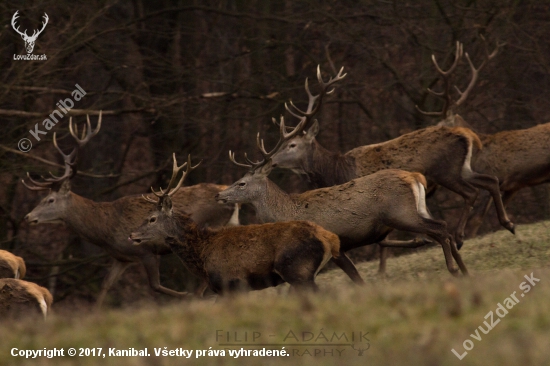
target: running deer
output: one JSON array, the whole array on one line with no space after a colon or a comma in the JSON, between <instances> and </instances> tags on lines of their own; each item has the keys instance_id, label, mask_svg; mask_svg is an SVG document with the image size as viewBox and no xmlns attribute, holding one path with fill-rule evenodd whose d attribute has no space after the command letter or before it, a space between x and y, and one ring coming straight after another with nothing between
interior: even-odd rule
<instances>
[{"instance_id":1,"label":"running deer","mask_svg":"<svg viewBox=\"0 0 550 366\"><path fill-rule=\"evenodd\" d=\"M156 204L157 208L129 238L137 247L145 247L160 240L165 242L180 259L189 270L202 280L204 290L207 286L217 294L244 289L258 290L288 282L293 288L318 290L314 280L318 272L331 258L339 255L340 244L338 236L313 223L305 221L296 221L223 228L218 230L210 229L201 230L189 215L174 212L172 208L172 198L181 186L187 175L201 163L193 167L190 155L187 162L178 167L174 153L174 167L171 182L165 191L153 192L158 199L149 201ZM187 166L177 186L175 185L179 172Z\"/></svg>"},{"instance_id":2,"label":"running deer","mask_svg":"<svg viewBox=\"0 0 550 366\"><path fill-rule=\"evenodd\" d=\"M217 195L216 199L221 203L250 203L254 206L257 216L262 223L296 220L306 220L311 221L338 235L341 242L339 257L332 259L356 283L364 282L345 252L351 249L380 242L394 229L426 234L442 246L448 270L455 276L458 271L453 264L453 257L457 262L463 274L467 275L467 270L456 248L453 236L448 233L445 222L433 219L426 208L425 199L426 180L421 173L392 169L382 170L375 173L354 179L344 184L309 191L296 195L288 195L267 178L273 167L271 158L281 146L296 136L300 130L295 129L287 133L284 118L280 120L280 138L274 149L268 152L258 134L257 145L263 158L256 163L245 156L247 163L237 163L233 152L228 153L233 164L250 169L245 176ZM424 244L416 242L406 243L387 243L386 246L414 248Z\"/></svg>"},{"instance_id":3,"label":"running deer","mask_svg":"<svg viewBox=\"0 0 550 366\"><path fill-rule=\"evenodd\" d=\"M46 319L51 307L53 301L53 297L47 289L34 283L12 278L4 278L0 280L0 318L10 319L19 317L24 318L28 318L35 314L41 314Z\"/></svg>"},{"instance_id":4,"label":"running deer","mask_svg":"<svg viewBox=\"0 0 550 366\"><path fill-rule=\"evenodd\" d=\"M545 123L526 129L499 132L495 134L478 134L484 148L474 150L472 161L472 167L476 171L492 175L498 178L504 208L520 189L550 182L550 123ZM474 66L467 53L465 55L471 71L471 78L467 87L463 93L455 86L460 98L454 101L451 94L451 76L463 54L461 45L457 43L454 62L446 72L439 67L434 54L432 60L438 73L442 75L445 86L443 92L438 93L429 91L445 100L443 110L439 112L421 112L428 115L445 117L438 125L457 127L470 127L457 112L458 107L462 105L474 87L479 77L479 72L490 60L496 56L503 43L498 43L496 48L493 52L489 52L485 43L485 58L479 67ZM472 237L476 235L491 204L492 196L487 196L469 218L468 225L468 236Z\"/></svg>"},{"instance_id":5,"label":"running deer","mask_svg":"<svg viewBox=\"0 0 550 366\"><path fill-rule=\"evenodd\" d=\"M327 93L327 88L345 76L339 72L337 76L325 83L318 67L317 76L321 91L319 95L311 95L307 82L305 87L309 100L307 110L303 111L292 104L285 107L289 113L301 120L294 129L293 137L284 141L272 157L273 167L285 168L306 175L309 181L316 187L328 187L338 184L342 184L355 178L366 176L385 169L401 169L412 172L419 172L426 176L430 184L438 184L462 196L465 201L456 230L455 237L459 250L462 245L464 236L464 230L468 216L478 195L479 189L489 191L494 200L500 224L514 234L514 225L508 218L502 202L496 177L476 172L471 168L471 159L473 150L482 146L477 134L467 128L457 127L433 126L406 134L392 140L376 144L358 147L344 154L328 151L315 140L320 128L317 120L312 121L312 117L320 108L322 96Z\"/></svg>"},{"instance_id":6,"label":"running deer","mask_svg":"<svg viewBox=\"0 0 550 366\"><path fill-rule=\"evenodd\" d=\"M26 272L26 268L24 260L22 258L4 250L0 250L0 278L9 278L20 279L24 278Z\"/></svg>"},{"instance_id":7,"label":"running deer","mask_svg":"<svg viewBox=\"0 0 550 366\"><path fill-rule=\"evenodd\" d=\"M151 212L151 207L143 200L141 195L126 196L111 202L95 202L71 192L71 180L77 172L76 162L77 148L67 155L59 148L54 134L53 142L55 147L63 157L65 165L65 173L59 177L44 178L44 182L38 182L27 176L32 185L23 184L31 190L47 190L51 192L25 218L29 224L64 223L75 233L86 240L104 249L113 260L98 297L96 307L100 308L108 291L127 268L132 264L141 263L145 268L151 288L158 292L178 297L186 296L187 292L178 292L162 286L160 282L158 255L171 253L170 249L162 242L144 247L134 246L128 243L128 233L139 226L144 218ZM238 207L222 206L213 199L214 195L227 187L213 184L198 184L190 187L183 187L173 198L175 209L190 214L198 225L216 227L226 225L231 219L231 224L238 224ZM98 133L101 126L101 115L100 113L97 129L92 130L89 118L80 138L75 130L70 119L70 132L80 148L84 146Z\"/></svg>"}]
</instances>

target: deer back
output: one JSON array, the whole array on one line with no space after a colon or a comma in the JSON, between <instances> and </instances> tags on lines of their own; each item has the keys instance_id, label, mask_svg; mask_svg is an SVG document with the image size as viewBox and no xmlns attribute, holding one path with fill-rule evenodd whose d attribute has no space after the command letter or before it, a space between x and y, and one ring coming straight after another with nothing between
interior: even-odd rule
<instances>
[{"instance_id":1,"label":"deer back","mask_svg":"<svg viewBox=\"0 0 550 366\"><path fill-rule=\"evenodd\" d=\"M462 168L462 163L467 156L472 154L472 148L482 146L479 138L474 132L466 128L457 127L433 126L406 134L392 140L377 144L362 146L349 151L346 155L354 158L356 166L356 176L362 176L367 175L383 169L400 169L422 173L428 177L446 174L450 167L449 162L458 159L461 163L453 165L457 168Z\"/></svg>"},{"instance_id":2,"label":"deer back","mask_svg":"<svg viewBox=\"0 0 550 366\"><path fill-rule=\"evenodd\" d=\"M473 168L477 171L494 175L499 179L500 186L502 191L514 190L533 185L550 182L550 123L545 123L526 129L519 130L505 131L490 135L480 135L484 148L473 158Z\"/></svg>"}]
</instances>

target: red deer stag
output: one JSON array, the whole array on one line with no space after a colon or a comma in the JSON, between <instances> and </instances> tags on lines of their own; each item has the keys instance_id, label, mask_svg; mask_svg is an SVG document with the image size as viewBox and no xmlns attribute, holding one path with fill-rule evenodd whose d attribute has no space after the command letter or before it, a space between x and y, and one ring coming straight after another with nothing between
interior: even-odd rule
<instances>
[{"instance_id":1,"label":"red deer stag","mask_svg":"<svg viewBox=\"0 0 550 366\"><path fill-rule=\"evenodd\" d=\"M23 181L26 187L32 190L50 190L49 194L24 218L31 224L54 223L64 223L75 233L86 240L102 248L114 259L103 284L95 306L100 308L108 291L128 266L137 263L142 263L146 270L151 288L156 291L173 296L182 297L188 294L163 287L160 283L158 255L171 253L170 249L163 242L145 247L134 246L128 243L128 233L139 226L144 218L151 212L151 207L143 200L141 195L126 196L111 202L95 202L71 192L71 179L77 172L76 161L77 148L67 155L58 147L54 133L54 145L65 161L65 173L60 177L45 178L43 182L37 182L28 177L33 186L29 186ZM190 214L198 224L216 227L226 225L230 219L235 220L233 208L229 206L221 206L213 199L214 195L227 187L213 184L198 184L193 186L182 188L173 198L175 209ZM72 126L72 118L70 122L71 135L77 140L80 149L94 136L98 133L101 126L101 113L97 128L93 131L88 117L87 124L88 132L84 129L80 139Z\"/></svg>"},{"instance_id":2,"label":"red deer stag","mask_svg":"<svg viewBox=\"0 0 550 366\"><path fill-rule=\"evenodd\" d=\"M328 151L316 141L316 136L319 131L319 126L316 120L312 122L312 117L319 109L321 104L317 103L333 80L325 83L318 68L317 77L322 90L319 95L312 95L306 81L306 89L309 99L307 111L302 111L291 103L292 108L286 105L288 112L299 119L293 138L286 140L272 158L273 166L292 170L306 175L311 183L318 187L328 187L339 184L386 169L400 169L424 174L431 184L436 183L462 196L465 202L457 227L455 237L459 250L462 245L466 222L480 189L488 190L493 197L499 220L502 226L514 233L514 225L507 217L501 198L496 177L486 174L477 173L471 169L471 160L473 149L482 145L475 133L466 128L437 126L427 128L412 132L386 142L358 147L344 154ZM341 78L340 72L336 78Z\"/></svg>"},{"instance_id":3,"label":"red deer stag","mask_svg":"<svg viewBox=\"0 0 550 366\"><path fill-rule=\"evenodd\" d=\"M500 190L503 194L502 199L505 208L512 198L520 189L550 182L550 122L525 129L499 132L495 134L478 134L483 146L482 150L475 150L472 159L472 166L474 171L492 175L498 178ZM460 97L455 102L451 95L451 82L450 77L462 55L462 48L458 43L455 61L449 70L443 71L439 66L434 55L431 56L436 69L442 76L445 84L444 91L440 93L430 92L445 99L444 107L441 112L421 112L428 115L445 117L438 125L457 127L470 127L457 113L457 109L463 104L477 82L480 70L493 58L504 44L500 43L494 51L490 53L485 45L485 59L479 67L474 66L467 53L465 55L471 70L471 80L463 93L455 87ZM476 211L470 216L468 223L468 238L476 235L491 204L492 196L487 196Z\"/></svg>"},{"instance_id":4,"label":"red deer stag","mask_svg":"<svg viewBox=\"0 0 550 366\"><path fill-rule=\"evenodd\" d=\"M321 268L334 256L338 256L340 247L338 236L310 222L296 221L223 228L218 230L210 229L201 230L189 215L174 212L172 208L172 198L182 184L189 172L197 167L200 163L192 168L190 155L187 162L178 168L174 153L174 167L171 183L165 191L154 192L159 201L149 200L157 205L157 211L151 214L130 238L138 246L145 246L160 240L165 242L191 272L201 279L203 284L218 294L244 289L259 290L286 282L296 289L317 289L314 279ZM178 173L186 166L188 166L178 184L174 187Z\"/></svg>"},{"instance_id":5,"label":"red deer stag","mask_svg":"<svg viewBox=\"0 0 550 366\"><path fill-rule=\"evenodd\" d=\"M24 278L26 272L26 268L24 260L22 258L4 250L0 250L0 278L11 278L20 279Z\"/></svg>"},{"instance_id":6,"label":"red deer stag","mask_svg":"<svg viewBox=\"0 0 550 366\"><path fill-rule=\"evenodd\" d=\"M448 270L455 276L458 271L453 264L453 257L457 262L463 274L467 275L467 270L456 248L453 236L448 234L445 221L434 220L426 209L425 198L426 180L422 174L393 169L382 170L369 175L354 179L344 184L313 190L297 195L288 195L267 178L273 167L271 158L284 143L295 137L300 130L296 128L287 134L284 119L280 118L280 138L273 151L267 152L258 135L257 144L263 158L260 162L252 162L245 154L246 164L238 163L230 151L230 159L236 165L250 169L246 175L216 196L219 203L251 203L255 208L257 216L262 223L295 220L306 220L311 221L338 235L341 242L339 257L332 260L355 282L362 283L362 279L345 252L356 247L380 242L394 229L426 234L442 246ZM397 247L417 247L424 244L414 242L409 244L387 245Z\"/></svg>"},{"instance_id":7,"label":"red deer stag","mask_svg":"<svg viewBox=\"0 0 550 366\"><path fill-rule=\"evenodd\" d=\"M47 289L34 283L11 278L0 279L0 318L11 318L18 317L27 318L35 314L41 314L46 319L52 304L53 300L52 296Z\"/></svg>"}]
</instances>

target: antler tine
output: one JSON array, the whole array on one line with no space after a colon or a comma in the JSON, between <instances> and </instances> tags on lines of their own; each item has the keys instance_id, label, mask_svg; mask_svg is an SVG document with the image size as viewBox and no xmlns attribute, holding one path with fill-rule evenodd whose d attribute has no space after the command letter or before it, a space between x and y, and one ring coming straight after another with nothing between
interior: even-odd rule
<instances>
[{"instance_id":1,"label":"antler tine","mask_svg":"<svg viewBox=\"0 0 550 366\"><path fill-rule=\"evenodd\" d=\"M320 69L320 65L318 65L317 72L317 77L321 90L318 95L314 95L310 92L308 79L305 80L305 89L308 96L308 105L306 111L304 111L296 107L292 101L289 101L290 106L295 110L292 110L285 102L285 109L292 115L300 120L300 123L304 129L308 126L312 116L316 114L319 111L324 95L332 93L334 89L327 91L328 88L335 83L343 79L348 74L342 74L344 68L342 67L336 76L332 77L326 82L323 80Z\"/></svg>"},{"instance_id":2,"label":"antler tine","mask_svg":"<svg viewBox=\"0 0 550 366\"><path fill-rule=\"evenodd\" d=\"M158 201L156 201L143 194L142 193L142 198L143 198L147 201L154 204L158 204Z\"/></svg>"},{"instance_id":3,"label":"antler tine","mask_svg":"<svg viewBox=\"0 0 550 366\"><path fill-rule=\"evenodd\" d=\"M451 66L447 71L443 71L438 64L434 54L432 54L432 61L437 71L445 77L446 77L452 73L457 66L463 54L463 44L457 40L456 44L455 59L452 65Z\"/></svg>"},{"instance_id":4,"label":"antler tine","mask_svg":"<svg viewBox=\"0 0 550 366\"><path fill-rule=\"evenodd\" d=\"M235 160L235 153L230 150L229 151L229 158L232 163L240 167L248 168L249 169L253 169L253 166L250 164L246 164L240 163Z\"/></svg>"},{"instance_id":5,"label":"antler tine","mask_svg":"<svg viewBox=\"0 0 550 366\"><path fill-rule=\"evenodd\" d=\"M421 113L428 116L440 116L444 114L444 111L436 112L427 112L421 109L420 108L418 105L415 105L416 110Z\"/></svg>"},{"instance_id":6,"label":"antler tine","mask_svg":"<svg viewBox=\"0 0 550 366\"><path fill-rule=\"evenodd\" d=\"M490 53L485 39L481 34L480 37L484 43L485 53L486 54L485 58L477 69L476 68L470 58L468 53L464 54L469 64L472 74L471 80L466 89L462 92L456 85L454 86L460 97L454 104L456 106L460 106L464 102L475 85L479 77L479 73L486 65L489 61L497 55L499 51L506 43L501 43L497 41L496 48Z\"/></svg>"},{"instance_id":7,"label":"antler tine","mask_svg":"<svg viewBox=\"0 0 550 366\"><path fill-rule=\"evenodd\" d=\"M44 186L37 186L33 187L26 184L24 179L21 180L21 181L24 186L28 189L30 190L37 191L47 190L51 189L51 186L46 187Z\"/></svg>"},{"instance_id":8,"label":"antler tine","mask_svg":"<svg viewBox=\"0 0 550 366\"><path fill-rule=\"evenodd\" d=\"M180 169L184 167L184 166L188 166L187 167L182 177L176 186L171 191L167 189L167 196L172 196L179 190L189 173L198 167L202 162L202 160L194 166L192 166L191 161L191 156L189 153L187 162L183 164L180 168ZM174 166L177 166L175 154L174 152Z\"/></svg>"},{"instance_id":9,"label":"antler tine","mask_svg":"<svg viewBox=\"0 0 550 366\"><path fill-rule=\"evenodd\" d=\"M444 90L441 92L436 92L429 88L426 89L429 93L438 97L444 99L444 105L442 111L438 112L428 112L421 110L416 104L415 108L421 113L428 116L446 116L452 105L450 76L454 71L458 65L460 60L463 55L463 43L456 41L455 57L451 66L445 71L440 67L436 59L435 54L432 54L432 61L438 73L442 76L444 83Z\"/></svg>"},{"instance_id":10,"label":"antler tine","mask_svg":"<svg viewBox=\"0 0 550 366\"><path fill-rule=\"evenodd\" d=\"M78 138L78 126L74 126L73 128L72 117L70 117L69 122L69 128L70 132L73 137L77 142L80 148L84 147L95 135L97 135L101 127L102 119L102 111L100 111L96 129L94 130L92 129L90 119L87 113L87 123L84 127L82 137Z\"/></svg>"},{"instance_id":11,"label":"antler tine","mask_svg":"<svg viewBox=\"0 0 550 366\"><path fill-rule=\"evenodd\" d=\"M174 188L174 184L176 183L178 174L188 163L186 162L184 163L180 166L178 166L175 153L173 153L173 169L172 176L167 187L166 192L170 192L171 189ZM161 188L161 192L163 192Z\"/></svg>"},{"instance_id":12,"label":"antler tine","mask_svg":"<svg viewBox=\"0 0 550 366\"><path fill-rule=\"evenodd\" d=\"M76 173L76 167L75 162L78 150L75 147L69 155L65 154L60 148L57 143L56 134L55 132L53 138L53 143L55 147L62 156L64 161L65 171L63 175L59 177L50 172L51 178L44 178L45 181L51 183L60 182L67 179L71 179Z\"/></svg>"}]
</instances>

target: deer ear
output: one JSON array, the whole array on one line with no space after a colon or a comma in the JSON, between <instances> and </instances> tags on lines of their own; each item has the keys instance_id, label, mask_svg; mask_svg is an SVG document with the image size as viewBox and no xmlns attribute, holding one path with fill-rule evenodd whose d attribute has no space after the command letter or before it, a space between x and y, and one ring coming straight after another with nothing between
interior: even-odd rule
<instances>
[{"instance_id":1,"label":"deer ear","mask_svg":"<svg viewBox=\"0 0 550 366\"><path fill-rule=\"evenodd\" d=\"M254 174L257 175L261 175L268 176L272 170L273 169L271 161L258 169Z\"/></svg>"},{"instance_id":2,"label":"deer ear","mask_svg":"<svg viewBox=\"0 0 550 366\"><path fill-rule=\"evenodd\" d=\"M161 203L161 211L166 214L168 215L172 215L172 202L170 197L168 196L164 196Z\"/></svg>"},{"instance_id":3,"label":"deer ear","mask_svg":"<svg viewBox=\"0 0 550 366\"><path fill-rule=\"evenodd\" d=\"M312 126L308 129L305 135L305 138L309 141L313 140L317 135L319 132L319 124L317 119L316 118L313 122Z\"/></svg>"},{"instance_id":4,"label":"deer ear","mask_svg":"<svg viewBox=\"0 0 550 366\"><path fill-rule=\"evenodd\" d=\"M69 193L71 190L71 183L69 179L66 180L62 182L58 191L58 193L65 195L69 194Z\"/></svg>"}]
</instances>

